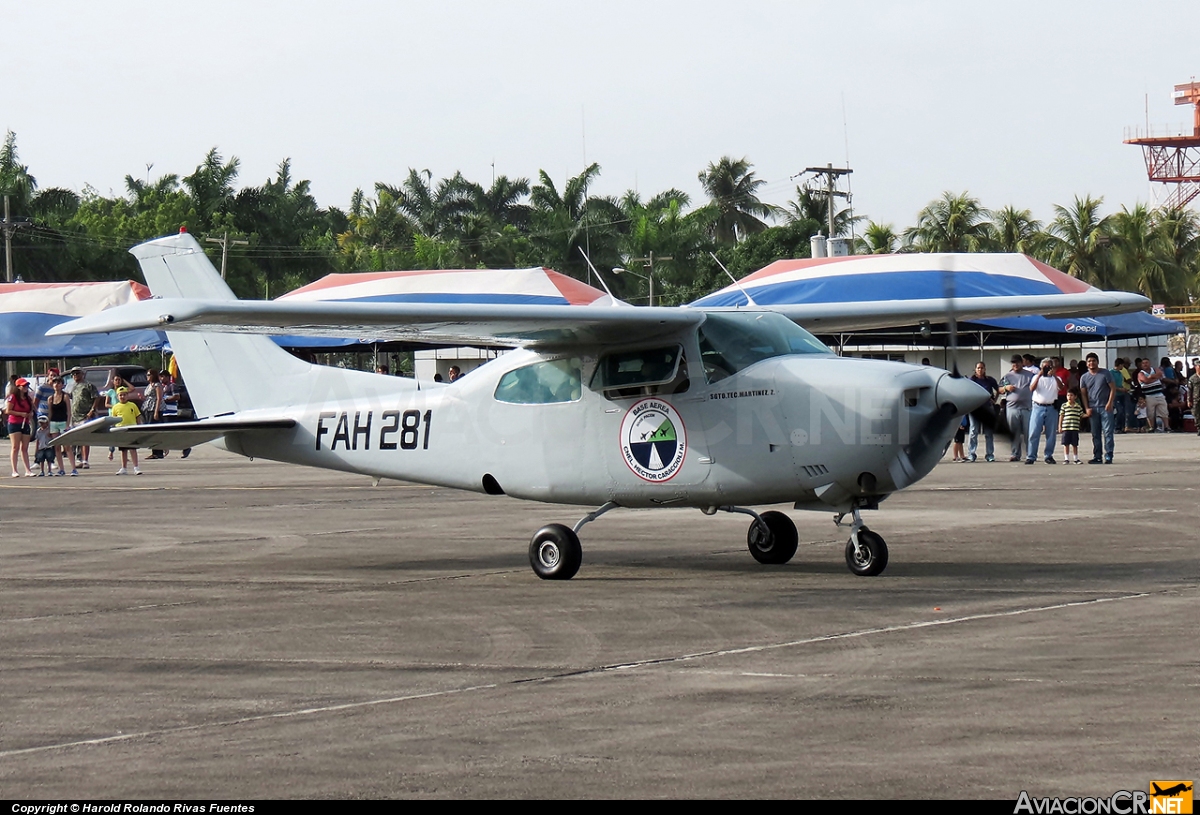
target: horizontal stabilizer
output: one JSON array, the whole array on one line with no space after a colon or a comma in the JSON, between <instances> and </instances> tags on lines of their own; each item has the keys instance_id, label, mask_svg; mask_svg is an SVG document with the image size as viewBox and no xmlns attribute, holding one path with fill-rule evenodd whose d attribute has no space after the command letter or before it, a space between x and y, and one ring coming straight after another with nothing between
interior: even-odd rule
<instances>
[{"instance_id":1,"label":"horizontal stabilizer","mask_svg":"<svg viewBox=\"0 0 1200 815\"><path fill-rule=\"evenodd\" d=\"M296 424L294 419L282 417L270 418L239 419L235 417L222 417L197 421L160 424L144 424L118 427L119 417L103 416L75 427L55 439L56 444L78 446L111 446L122 447L180 449L197 446L235 432L278 430L292 428Z\"/></svg>"}]
</instances>

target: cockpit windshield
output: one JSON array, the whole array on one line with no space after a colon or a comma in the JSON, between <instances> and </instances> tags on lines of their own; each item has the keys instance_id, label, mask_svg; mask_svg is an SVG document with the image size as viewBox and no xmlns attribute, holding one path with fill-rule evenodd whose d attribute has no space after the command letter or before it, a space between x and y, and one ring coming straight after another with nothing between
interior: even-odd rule
<instances>
[{"instance_id":1,"label":"cockpit windshield","mask_svg":"<svg viewBox=\"0 0 1200 815\"><path fill-rule=\"evenodd\" d=\"M698 336L704 370L708 383L717 382L762 360L774 357L795 354L832 354L831 350L804 329L782 315L771 312L709 312L698 330Z\"/></svg>"}]
</instances>

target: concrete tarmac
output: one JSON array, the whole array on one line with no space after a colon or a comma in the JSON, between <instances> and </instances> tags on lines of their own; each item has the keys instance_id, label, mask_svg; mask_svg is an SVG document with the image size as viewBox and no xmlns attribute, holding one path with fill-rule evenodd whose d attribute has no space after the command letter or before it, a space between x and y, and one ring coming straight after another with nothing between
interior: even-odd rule
<instances>
[{"instance_id":1,"label":"concrete tarmac","mask_svg":"<svg viewBox=\"0 0 1200 815\"><path fill-rule=\"evenodd\" d=\"M584 566L572 582L542 582L527 566L528 536L546 521L573 523L583 511L352 476L239 458L210 448L145 464L143 477L116 477L102 450L80 478L6 479L0 485L0 787L8 797L72 799L159 798L599 797L1016 798L1018 794L1092 796L1200 775L1200 681L1196 647L1200 546L1196 530L1200 438L1190 435L1118 436L1115 465L941 464L930 477L865 516L890 545L891 564L877 579L851 576L831 514L790 512L800 528L801 549L787 566L761 567L745 551L746 517L690 510L617 511L584 528Z\"/></svg>"}]
</instances>

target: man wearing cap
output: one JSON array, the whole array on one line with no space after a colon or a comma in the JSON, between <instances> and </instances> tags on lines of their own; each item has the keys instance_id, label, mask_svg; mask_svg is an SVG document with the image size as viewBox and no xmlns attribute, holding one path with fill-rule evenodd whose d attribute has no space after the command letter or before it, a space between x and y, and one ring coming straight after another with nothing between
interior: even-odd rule
<instances>
[{"instance_id":1,"label":"man wearing cap","mask_svg":"<svg viewBox=\"0 0 1200 815\"><path fill-rule=\"evenodd\" d=\"M86 379L85 373L80 367L75 367L68 372L71 376L73 381L72 398L72 424L77 425L93 419L103 411L103 403L95 386ZM90 446L80 446L79 451L80 469L90 469L89 457L90 453Z\"/></svg>"},{"instance_id":2,"label":"man wearing cap","mask_svg":"<svg viewBox=\"0 0 1200 815\"><path fill-rule=\"evenodd\" d=\"M1055 368L1053 358L1044 358L1038 371L1033 377L1029 387L1033 403L1030 419L1028 451L1025 463L1032 464L1036 462L1043 430L1047 440L1045 460L1046 464L1056 464L1053 454L1057 436L1058 412L1055 406L1059 390L1059 381L1054 374Z\"/></svg>"},{"instance_id":3,"label":"man wearing cap","mask_svg":"<svg viewBox=\"0 0 1200 815\"><path fill-rule=\"evenodd\" d=\"M998 388L1005 397L1006 419L1012 439L1010 461L1014 462L1019 461L1023 453L1023 448L1028 449L1029 422L1032 403L1032 397L1029 387L1032 377L1024 368L1024 358L1020 355L1012 355L1011 360L1011 370L1004 375Z\"/></svg>"},{"instance_id":4,"label":"man wearing cap","mask_svg":"<svg viewBox=\"0 0 1200 815\"><path fill-rule=\"evenodd\" d=\"M118 402L111 407L111 415L121 419L117 427L133 426L141 423L141 412L135 403L129 400L129 387L121 386L116 389ZM117 471L116 475L126 475L129 459L132 458L134 475L141 475L138 459L137 449L133 447L121 447L121 468Z\"/></svg>"}]
</instances>

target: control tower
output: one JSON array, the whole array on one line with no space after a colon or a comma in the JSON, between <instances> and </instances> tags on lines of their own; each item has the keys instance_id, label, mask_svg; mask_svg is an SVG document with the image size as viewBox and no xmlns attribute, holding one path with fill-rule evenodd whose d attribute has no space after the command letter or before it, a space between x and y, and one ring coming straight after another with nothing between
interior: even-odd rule
<instances>
[{"instance_id":1,"label":"control tower","mask_svg":"<svg viewBox=\"0 0 1200 815\"><path fill-rule=\"evenodd\" d=\"M1175 86L1173 97L1176 105L1193 105L1193 128L1190 134L1185 131L1155 133L1148 128L1144 134L1139 130L1127 133L1126 144L1135 144L1142 147L1149 180L1174 185L1162 204L1169 208L1181 208L1200 195L1200 82L1194 81Z\"/></svg>"}]
</instances>

